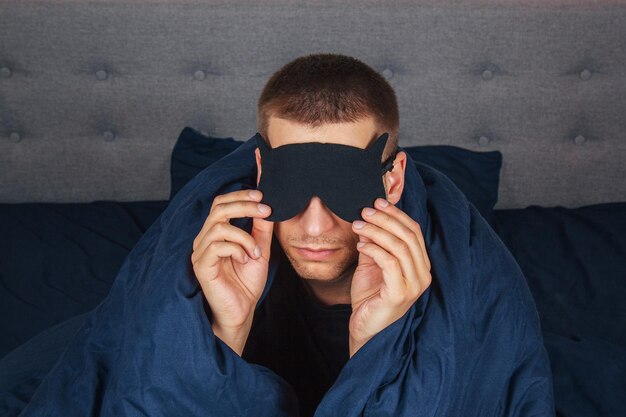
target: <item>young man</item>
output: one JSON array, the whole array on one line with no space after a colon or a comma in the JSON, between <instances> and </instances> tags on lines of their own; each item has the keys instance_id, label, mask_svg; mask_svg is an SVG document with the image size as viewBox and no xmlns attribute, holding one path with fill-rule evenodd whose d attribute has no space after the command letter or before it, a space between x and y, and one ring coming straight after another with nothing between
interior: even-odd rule
<instances>
[{"instance_id":1,"label":"young man","mask_svg":"<svg viewBox=\"0 0 626 417\"><path fill-rule=\"evenodd\" d=\"M296 392L300 415L383 415L554 415L551 376L535 307L518 265L492 230L447 178L425 166L418 168L398 146L398 107L393 89L378 73L354 58L329 53L301 57L285 65L269 79L258 102L258 147L254 149L258 189L266 174L291 199L270 197L270 201L281 201L285 207L265 205L262 191L243 189L214 197L210 212L193 243L192 266L209 306L212 332L244 360L275 372ZM333 170L361 186L361 181L336 158L324 155L335 147L305 146L314 143L334 144L369 150L373 142L378 150L385 132L389 135L379 161L375 161L362 174L375 173L381 197L360 212L363 221L343 212L336 193L326 191L335 185L350 198L338 198L346 205L367 188L354 192L344 178L332 178ZM252 217L250 233L230 224L230 219ZM268 270L273 261L280 265L267 293ZM280 213L276 222L266 220L274 212ZM289 173L305 177L283 180ZM331 168L322 165L327 158L334 162ZM358 168L354 158L345 164Z\"/></svg>"},{"instance_id":2,"label":"young man","mask_svg":"<svg viewBox=\"0 0 626 417\"><path fill-rule=\"evenodd\" d=\"M347 360L376 334L403 315L431 283L430 265L420 225L395 206L403 193L406 153L397 151L398 108L393 88L370 67L353 58L328 53L297 58L272 76L259 99L259 131L272 149L289 144L316 142L341 144L365 149L384 132L392 132L380 162L394 155L393 168L382 177L387 199L377 199L375 206L363 209L364 221L347 222L331 211L317 195L310 199L307 207L295 216L282 222L265 221L272 208L259 202L263 198L260 191L238 191L216 197L206 222L195 240L192 263L212 312L213 332L244 359L267 366L283 377L295 388L305 415L311 414ZM287 260L265 301L255 314L255 309L266 283L270 256L282 256L271 252L274 234ZM229 223L230 218L253 217L253 227L251 235ZM256 153L257 186L263 173L263 162L258 147Z\"/></svg>"}]
</instances>

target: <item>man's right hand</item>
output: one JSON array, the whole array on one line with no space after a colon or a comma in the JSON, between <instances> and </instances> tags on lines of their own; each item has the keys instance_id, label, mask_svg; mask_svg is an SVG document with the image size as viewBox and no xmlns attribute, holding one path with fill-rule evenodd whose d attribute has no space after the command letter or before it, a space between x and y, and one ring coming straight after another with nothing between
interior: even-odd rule
<instances>
[{"instance_id":1,"label":"man's right hand","mask_svg":"<svg viewBox=\"0 0 626 417\"><path fill-rule=\"evenodd\" d=\"M264 220L271 212L270 207L259 203L263 194L258 190L240 190L215 197L209 214L201 230L193 242L193 252L191 258L194 271L212 312L211 323L214 334L241 356L251 328L254 310L266 284L274 222ZM253 226L250 234L230 223L230 218L253 217ZM264 212L259 210L259 205L266 207L268 211Z\"/></svg>"}]
</instances>

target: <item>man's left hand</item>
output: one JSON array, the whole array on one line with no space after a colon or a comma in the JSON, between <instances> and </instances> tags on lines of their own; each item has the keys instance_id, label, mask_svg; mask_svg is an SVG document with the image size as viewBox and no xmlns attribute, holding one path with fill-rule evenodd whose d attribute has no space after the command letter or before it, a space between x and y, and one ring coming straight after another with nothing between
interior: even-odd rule
<instances>
[{"instance_id":1,"label":"man's left hand","mask_svg":"<svg viewBox=\"0 0 626 417\"><path fill-rule=\"evenodd\" d=\"M367 215L368 208L363 208L363 228L357 228L359 221L352 222L352 230L359 235L359 243L357 247L359 254L358 264L353 276L351 286L351 295L352 313L349 324L350 340L350 357L376 334L403 316L414 303L431 284L431 266L420 225L400 209L382 198L375 200L375 208L373 214Z\"/></svg>"}]
</instances>

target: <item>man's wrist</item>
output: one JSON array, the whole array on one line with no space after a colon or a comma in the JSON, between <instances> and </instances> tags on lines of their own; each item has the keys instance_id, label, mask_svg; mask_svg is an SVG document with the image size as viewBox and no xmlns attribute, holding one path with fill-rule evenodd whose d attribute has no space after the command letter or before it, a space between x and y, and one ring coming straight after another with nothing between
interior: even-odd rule
<instances>
[{"instance_id":1,"label":"man's wrist","mask_svg":"<svg viewBox=\"0 0 626 417\"><path fill-rule=\"evenodd\" d=\"M248 337L251 329L253 314L246 321L243 326L232 328L222 326L217 322L212 322L211 326L214 334L240 356L242 355Z\"/></svg>"},{"instance_id":2,"label":"man's wrist","mask_svg":"<svg viewBox=\"0 0 626 417\"><path fill-rule=\"evenodd\" d=\"M350 336L349 339L349 357L352 358L355 353L367 342L367 340L363 341L359 341Z\"/></svg>"}]
</instances>

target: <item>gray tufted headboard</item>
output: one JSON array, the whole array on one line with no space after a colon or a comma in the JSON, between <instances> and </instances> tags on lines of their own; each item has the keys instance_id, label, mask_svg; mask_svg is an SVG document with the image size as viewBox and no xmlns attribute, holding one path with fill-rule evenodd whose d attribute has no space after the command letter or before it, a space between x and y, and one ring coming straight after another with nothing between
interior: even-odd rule
<instances>
[{"instance_id":1,"label":"gray tufted headboard","mask_svg":"<svg viewBox=\"0 0 626 417\"><path fill-rule=\"evenodd\" d=\"M171 151L182 128L188 125L213 136L248 140L256 131L256 101L265 82L274 71L295 57L316 52L334 52L354 56L384 74L397 92L401 113L400 146L446 144L477 150L500 150L504 157L498 208L524 207L532 204L571 207L626 199L626 1L395 1L312 1L304 5L294 1L163 1L76 1L0 0L0 202L82 202L98 200L166 200L169 195L169 165Z\"/></svg>"}]
</instances>

